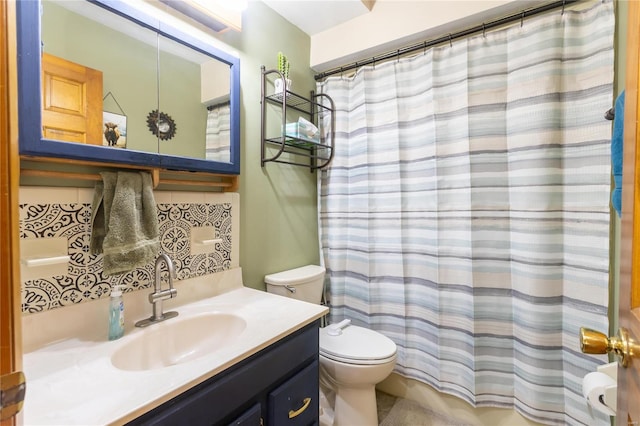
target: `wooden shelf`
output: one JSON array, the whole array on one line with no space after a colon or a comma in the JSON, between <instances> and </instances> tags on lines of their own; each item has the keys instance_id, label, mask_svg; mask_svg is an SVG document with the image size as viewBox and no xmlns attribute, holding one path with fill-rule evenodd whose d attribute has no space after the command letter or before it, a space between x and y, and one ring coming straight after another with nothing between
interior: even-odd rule
<instances>
[{"instance_id":1,"label":"wooden shelf","mask_svg":"<svg viewBox=\"0 0 640 426\"><path fill-rule=\"evenodd\" d=\"M179 190L189 190L188 187L197 188L192 190L214 190L218 192L234 192L238 190L239 182L239 176L235 175L214 173L179 171L157 168L95 162L64 159L21 156L21 163L20 174L21 178L32 178L35 184L50 186L51 182L45 182L44 179L78 180L95 182L101 180L100 171L134 170L151 172L154 188L162 187L183 187Z\"/></svg>"}]
</instances>

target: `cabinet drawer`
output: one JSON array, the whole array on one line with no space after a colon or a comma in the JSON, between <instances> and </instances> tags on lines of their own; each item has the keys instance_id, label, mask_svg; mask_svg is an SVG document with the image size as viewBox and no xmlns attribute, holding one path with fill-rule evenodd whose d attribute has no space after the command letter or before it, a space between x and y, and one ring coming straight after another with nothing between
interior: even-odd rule
<instances>
[{"instance_id":1,"label":"cabinet drawer","mask_svg":"<svg viewBox=\"0 0 640 426\"><path fill-rule=\"evenodd\" d=\"M259 426L261 423L261 404L257 403L246 411L240 416L230 423L228 426Z\"/></svg>"},{"instance_id":2,"label":"cabinet drawer","mask_svg":"<svg viewBox=\"0 0 640 426\"><path fill-rule=\"evenodd\" d=\"M269 393L268 402L268 426L297 426L317 424L319 413L319 364L316 359L315 361L274 390Z\"/></svg>"}]
</instances>

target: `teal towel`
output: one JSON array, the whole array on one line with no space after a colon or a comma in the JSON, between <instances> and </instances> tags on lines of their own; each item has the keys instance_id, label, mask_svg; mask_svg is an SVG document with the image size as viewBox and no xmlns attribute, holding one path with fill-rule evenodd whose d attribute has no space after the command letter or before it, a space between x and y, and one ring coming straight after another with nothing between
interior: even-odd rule
<instances>
[{"instance_id":1,"label":"teal towel","mask_svg":"<svg viewBox=\"0 0 640 426\"><path fill-rule=\"evenodd\" d=\"M90 250L92 254L103 254L104 274L108 276L127 272L150 263L155 259L159 251L158 222L151 175L147 172L101 172L102 181L96 183L92 208Z\"/></svg>"},{"instance_id":2,"label":"teal towel","mask_svg":"<svg viewBox=\"0 0 640 426\"><path fill-rule=\"evenodd\" d=\"M623 145L624 115L625 93L623 90L616 100L614 108L615 113L613 127L611 146L612 173L614 178L614 188L612 191L611 202L619 217L621 216L622 175L623 169Z\"/></svg>"}]
</instances>

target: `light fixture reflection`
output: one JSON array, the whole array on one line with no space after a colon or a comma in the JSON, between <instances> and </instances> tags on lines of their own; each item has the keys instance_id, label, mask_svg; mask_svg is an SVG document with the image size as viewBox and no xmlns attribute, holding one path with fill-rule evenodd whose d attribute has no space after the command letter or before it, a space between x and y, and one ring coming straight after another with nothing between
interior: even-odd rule
<instances>
[{"instance_id":1,"label":"light fixture reflection","mask_svg":"<svg viewBox=\"0 0 640 426\"><path fill-rule=\"evenodd\" d=\"M209 10L213 13L219 12L219 7L229 10L239 12L245 11L248 5L248 0L190 0L187 2L195 3L201 8Z\"/></svg>"},{"instance_id":2,"label":"light fixture reflection","mask_svg":"<svg viewBox=\"0 0 640 426\"><path fill-rule=\"evenodd\" d=\"M180 1L176 0L158 0L163 3L218 32L223 31L228 28L232 28L239 31L241 30L242 12L248 7L248 0L184 0Z\"/></svg>"}]
</instances>

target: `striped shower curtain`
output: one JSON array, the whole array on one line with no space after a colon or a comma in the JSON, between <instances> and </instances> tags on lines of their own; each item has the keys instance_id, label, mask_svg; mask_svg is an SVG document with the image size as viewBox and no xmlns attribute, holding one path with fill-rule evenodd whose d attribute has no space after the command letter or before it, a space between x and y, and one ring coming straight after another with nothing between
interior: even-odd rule
<instances>
[{"instance_id":1,"label":"striped shower curtain","mask_svg":"<svg viewBox=\"0 0 640 426\"><path fill-rule=\"evenodd\" d=\"M360 69L354 76L336 76L318 84L318 91L330 95L336 103L336 155L331 165L319 174L319 221L322 258L327 269L332 322L349 317L356 323L379 331L394 340L399 348L395 372L476 405L511 408L533 420L549 424L608 424L608 420L589 410L582 395L582 378L608 358L581 354L577 337L580 325L607 332L609 247L610 123L602 116L612 105L614 13L612 1L595 0L534 17L510 27L420 52L415 56Z\"/></svg>"},{"instance_id":2,"label":"striped shower curtain","mask_svg":"<svg viewBox=\"0 0 640 426\"><path fill-rule=\"evenodd\" d=\"M209 160L228 162L230 161L230 104L227 102L222 104L210 107L208 109L206 129L205 158Z\"/></svg>"}]
</instances>

